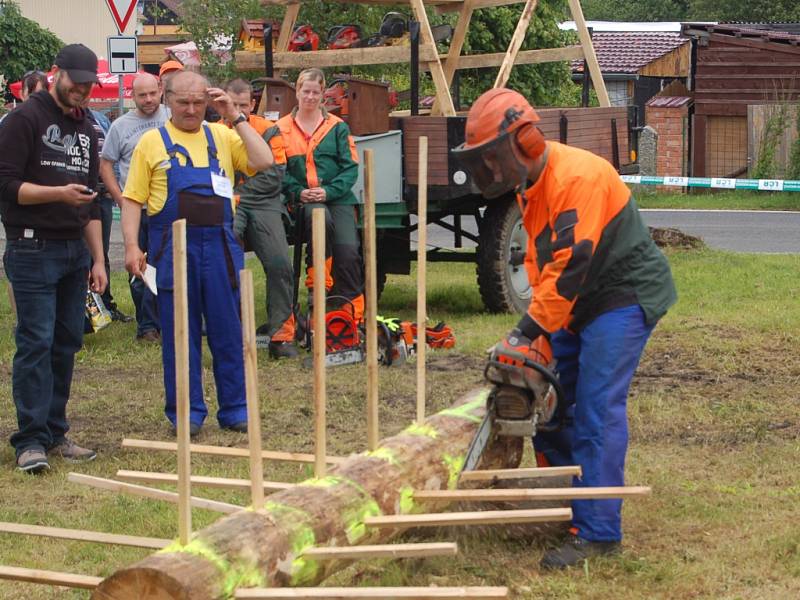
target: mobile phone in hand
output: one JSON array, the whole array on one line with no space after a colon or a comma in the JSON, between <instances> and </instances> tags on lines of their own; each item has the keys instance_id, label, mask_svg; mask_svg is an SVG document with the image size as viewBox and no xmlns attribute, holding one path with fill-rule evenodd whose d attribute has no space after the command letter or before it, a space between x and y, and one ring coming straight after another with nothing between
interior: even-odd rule
<instances>
[{"instance_id":1,"label":"mobile phone in hand","mask_svg":"<svg viewBox=\"0 0 800 600\"><path fill-rule=\"evenodd\" d=\"M94 190L91 188L87 186L83 190L82 189L80 193L86 195L92 195L94 194Z\"/></svg>"}]
</instances>

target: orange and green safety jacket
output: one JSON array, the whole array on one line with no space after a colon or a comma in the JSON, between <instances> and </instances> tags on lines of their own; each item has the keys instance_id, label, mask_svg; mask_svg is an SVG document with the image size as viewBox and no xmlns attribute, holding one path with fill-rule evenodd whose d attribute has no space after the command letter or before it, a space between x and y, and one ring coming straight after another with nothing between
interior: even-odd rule
<instances>
[{"instance_id":1,"label":"orange and green safety jacket","mask_svg":"<svg viewBox=\"0 0 800 600\"><path fill-rule=\"evenodd\" d=\"M262 208L281 209L286 201L281 198L282 184L286 168L286 155L283 140L277 125L273 122L257 115L251 114L248 120L249 124L257 131L270 146L275 161L272 166L249 177L237 172L235 193L239 196L239 205L254 208Z\"/></svg>"},{"instance_id":2,"label":"orange and green safety jacket","mask_svg":"<svg viewBox=\"0 0 800 600\"><path fill-rule=\"evenodd\" d=\"M653 241L629 190L610 163L591 152L554 142L547 142L548 154L546 163L537 181L517 197L529 238L525 264L534 293L527 313L549 334L564 327L576 332L600 314L616 308L637 304L641 306L648 324L654 324L676 300L677 296L668 262Z\"/></svg>"},{"instance_id":3,"label":"orange and green safety jacket","mask_svg":"<svg viewBox=\"0 0 800 600\"><path fill-rule=\"evenodd\" d=\"M283 192L289 198L299 202L299 194L305 189L321 187L326 191L326 204L357 204L358 202L351 190L358 176L358 159L354 143L347 125L341 119L322 108L323 121L310 137L295 123L296 109L278 120L277 125L281 132L286 152L287 168L283 183Z\"/></svg>"}]
</instances>

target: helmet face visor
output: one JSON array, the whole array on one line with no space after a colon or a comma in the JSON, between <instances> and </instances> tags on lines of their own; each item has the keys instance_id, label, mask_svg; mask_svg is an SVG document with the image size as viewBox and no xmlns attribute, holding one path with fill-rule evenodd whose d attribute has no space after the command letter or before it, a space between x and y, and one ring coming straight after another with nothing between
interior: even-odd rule
<instances>
[{"instance_id":1,"label":"helmet face visor","mask_svg":"<svg viewBox=\"0 0 800 600\"><path fill-rule=\"evenodd\" d=\"M518 160L515 155L512 146L514 142L513 135L506 133L491 141L476 147L464 149L460 147L453 150L454 153L471 176L484 197L489 199L496 198L517 188L525 182L527 170Z\"/></svg>"}]
</instances>

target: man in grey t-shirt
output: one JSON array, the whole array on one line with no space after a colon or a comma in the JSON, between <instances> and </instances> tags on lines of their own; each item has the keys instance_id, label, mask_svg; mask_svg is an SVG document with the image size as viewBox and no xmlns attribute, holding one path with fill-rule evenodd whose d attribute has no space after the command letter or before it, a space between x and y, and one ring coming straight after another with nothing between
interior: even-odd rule
<instances>
[{"instance_id":1,"label":"man in grey t-shirt","mask_svg":"<svg viewBox=\"0 0 800 600\"><path fill-rule=\"evenodd\" d=\"M127 178L133 151L142 135L150 129L161 127L168 119L168 111L160 102L160 90L158 80L155 76L148 74L140 74L133 82L133 98L136 109L125 114L113 122L105 140L101 157L100 174L110 194L119 207L122 202L122 192ZM160 341L160 328L156 308L155 298L141 279L134 278L130 285L131 293L136 309L137 331L137 340L156 342ZM139 238L140 248L145 252L147 247L147 221L146 210L143 210ZM114 171L115 165L119 168L120 177L118 182Z\"/></svg>"}]
</instances>

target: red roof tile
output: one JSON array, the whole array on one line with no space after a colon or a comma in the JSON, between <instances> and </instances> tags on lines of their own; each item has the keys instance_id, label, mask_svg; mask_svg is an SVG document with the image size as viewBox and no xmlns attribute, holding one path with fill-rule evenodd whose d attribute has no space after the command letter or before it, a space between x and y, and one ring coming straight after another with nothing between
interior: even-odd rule
<instances>
[{"instance_id":1,"label":"red roof tile","mask_svg":"<svg viewBox=\"0 0 800 600\"><path fill-rule=\"evenodd\" d=\"M635 73L648 64L688 42L688 38L682 37L680 33L674 32L594 32L593 37L593 43L602 73ZM575 60L571 66L573 72L583 72L583 60Z\"/></svg>"}]
</instances>

